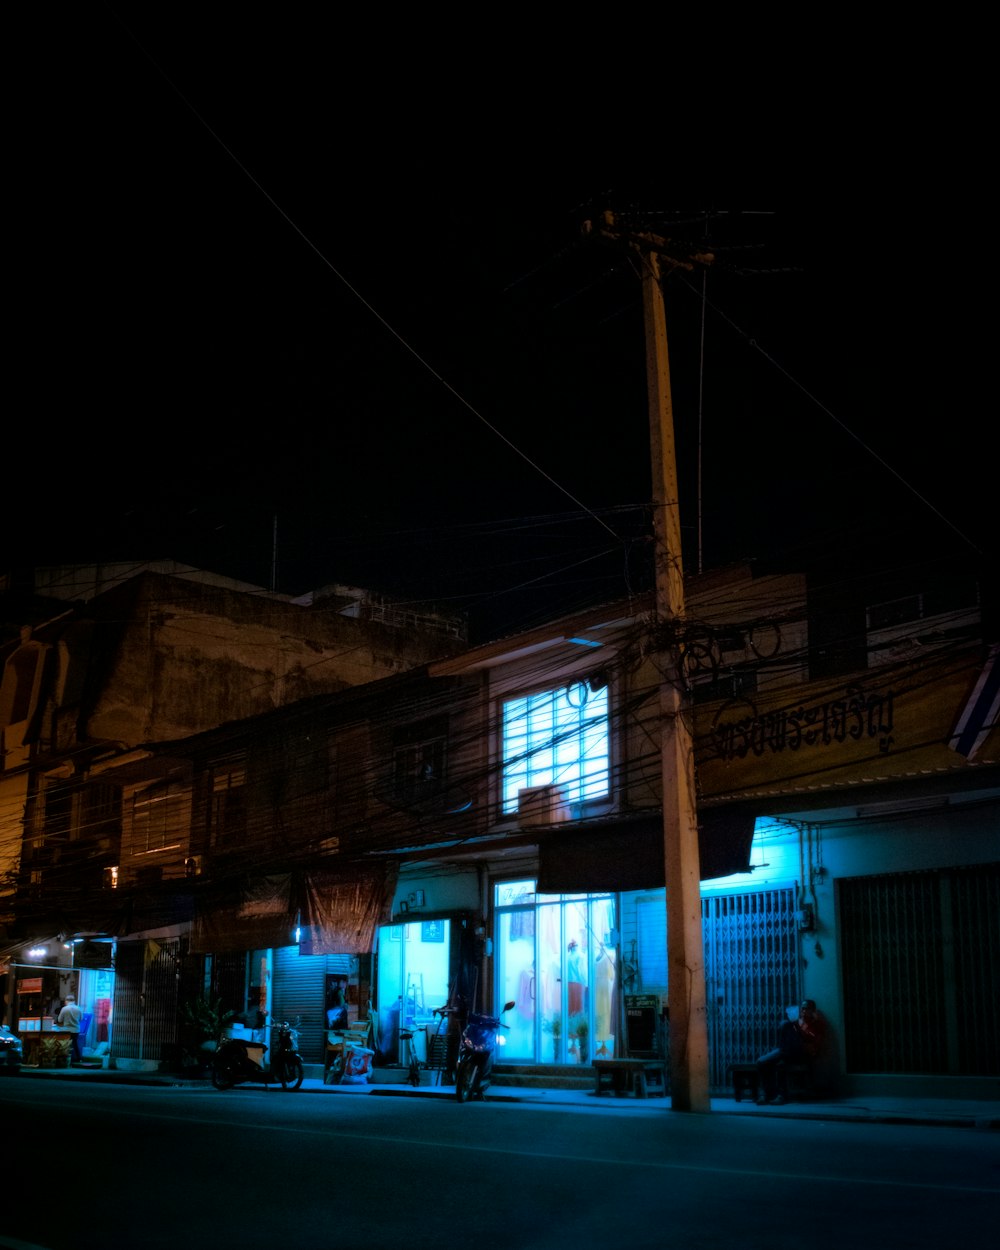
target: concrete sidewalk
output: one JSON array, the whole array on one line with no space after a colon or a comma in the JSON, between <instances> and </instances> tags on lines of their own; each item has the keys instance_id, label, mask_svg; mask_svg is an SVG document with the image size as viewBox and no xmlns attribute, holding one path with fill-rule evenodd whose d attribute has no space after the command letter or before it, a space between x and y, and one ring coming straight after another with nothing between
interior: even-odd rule
<instances>
[{"instance_id":1,"label":"concrete sidewalk","mask_svg":"<svg viewBox=\"0 0 1000 1250\"><path fill-rule=\"evenodd\" d=\"M1000 1131L1000 1100L950 1100L945 1098L865 1097L759 1106L749 1101L736 1102L732 1097L711 1098L711 1113L786 1119L804 1119L972 1128L984 1131ZM493 1085L486 1096L489 1102L584 1107L597 1110L626 1108L639 1114L671 1112L670 1097L654 1096L642 1100L631 1095L597 1094L592 1090L582 1090ZM19 1079L75 1080L103 1083L197 1089L222 1097L207 1078L194 1079L160 1072L138 1073L109 1069L48 1069L21 1067ZM326 1085L320 1077L307 1075L299 1092L337 1097L382 1096L455 1099L454 1086L371 1083L360 1085ZM12 1072L1 1075L18 1080Z\"/></svg>"}]
</instances>

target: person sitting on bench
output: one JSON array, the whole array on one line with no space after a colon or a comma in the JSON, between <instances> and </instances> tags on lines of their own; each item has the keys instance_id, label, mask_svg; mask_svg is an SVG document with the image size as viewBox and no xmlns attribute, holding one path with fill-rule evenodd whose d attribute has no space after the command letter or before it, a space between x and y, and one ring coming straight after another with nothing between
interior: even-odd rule
<instances>
[{"instance_id":1,"label":"person sitting on bench","mask_svg":"<svg viewBox=\"0 0 1000 1250\"><path fill-rule=\"evenodd\" d=\"M826 1025L819 1013L814 1000L808 999L800 1004L795 1018L786 1020L780 1025L776 1047L756 1060L760 1083L757 1104L780 1104L786 1102L787 1090L779 1087L782 1077L784 1064L813 1063L823 1051L826 1037Z\"/></svg>"}]
</instances>

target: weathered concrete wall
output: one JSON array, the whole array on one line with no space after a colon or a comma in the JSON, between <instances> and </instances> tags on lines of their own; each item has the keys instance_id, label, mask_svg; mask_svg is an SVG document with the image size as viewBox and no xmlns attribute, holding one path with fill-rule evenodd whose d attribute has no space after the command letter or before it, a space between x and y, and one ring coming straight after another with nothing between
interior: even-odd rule
<instances>
[{"instance_id":1,"label":"weathered concrete wall","mask_svg":"<svg viewBox=\"0 0 1000 1250\"><path fill-rule=\"evenodd\" d=\"M265 712L303 698L359 685L407 670L456 647L455 639L441 635L412 633L384 625L256 595L236 593L176 579L145 576L130 585L105 597L102 644L94 655L103 670L92 674L91 702L85 709L85 736L131 744L179 738L235 720ZM119 595L132 602L114 603Z\"/></svg>"}]
</instances>

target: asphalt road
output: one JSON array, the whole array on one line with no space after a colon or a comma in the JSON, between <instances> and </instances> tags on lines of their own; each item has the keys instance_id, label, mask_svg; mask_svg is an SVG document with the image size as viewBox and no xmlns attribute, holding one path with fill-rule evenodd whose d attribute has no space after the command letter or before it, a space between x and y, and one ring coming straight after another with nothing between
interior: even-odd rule
<instances>
[{"instance_id":1,"label":"asphalt road","mask_svg":"<svg viewBox=\"0 0 1000 1250\"><path fill-rule=\"evenodd\" d=\"M6 1250L202 1250L285 1250L423 1250L491 1246L523 1250L633 1250L740 1246L741 1250L949 1247L994 1237L1000 1215L1000 1135L966 1129L663 1113L659 1105L596 1108L398 1098L322 1098L251 1087L230 1090L89 1086L83 1082L13 1081L0 1083L0 1114L8 1149L0 1244Z\"/></svg>"}]
</instances>

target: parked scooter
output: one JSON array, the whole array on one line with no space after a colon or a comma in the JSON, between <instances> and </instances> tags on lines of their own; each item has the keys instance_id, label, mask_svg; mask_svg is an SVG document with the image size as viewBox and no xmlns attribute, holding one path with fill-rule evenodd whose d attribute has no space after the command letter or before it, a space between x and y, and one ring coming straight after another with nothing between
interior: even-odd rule
<instances>
[{"instance_id":1,"label":"parked scooter","mask_svg":"<svg viewBox=\"0 0 1000 1250\"><path fill-rule=\"evenodd\" d=\"M512 1001L505 1004L499 1016L470 1012L460 1038L455 1083L456 1096L459 1102L465 1103L471 1099L483 1100L487 1089L491 1083L491 1076L497 1047L506 1043L500 1031L510 1027L502 1023L501 1017L516 1005Z\"/></svg>"},{"instance_id":2,"label":"parked scooter","mask_svg":"<svg viewBox=\"0 0 1000 1250\"><path fill-rule=\"evenodd\" d=\"M268 1089L272 1081L278 1082L283 1090L298 1090L304 1081L304 1066L298 1051L298 1031L285 1022L274 1026L275 1042L273 1054L269 1062L264 1061L268 1048L266 1044L232 1037L220 1041L213 1060L211 1079L216 1089L224 1090L247 1081L262 1081Z\"/></svg>"}]
</instances>

